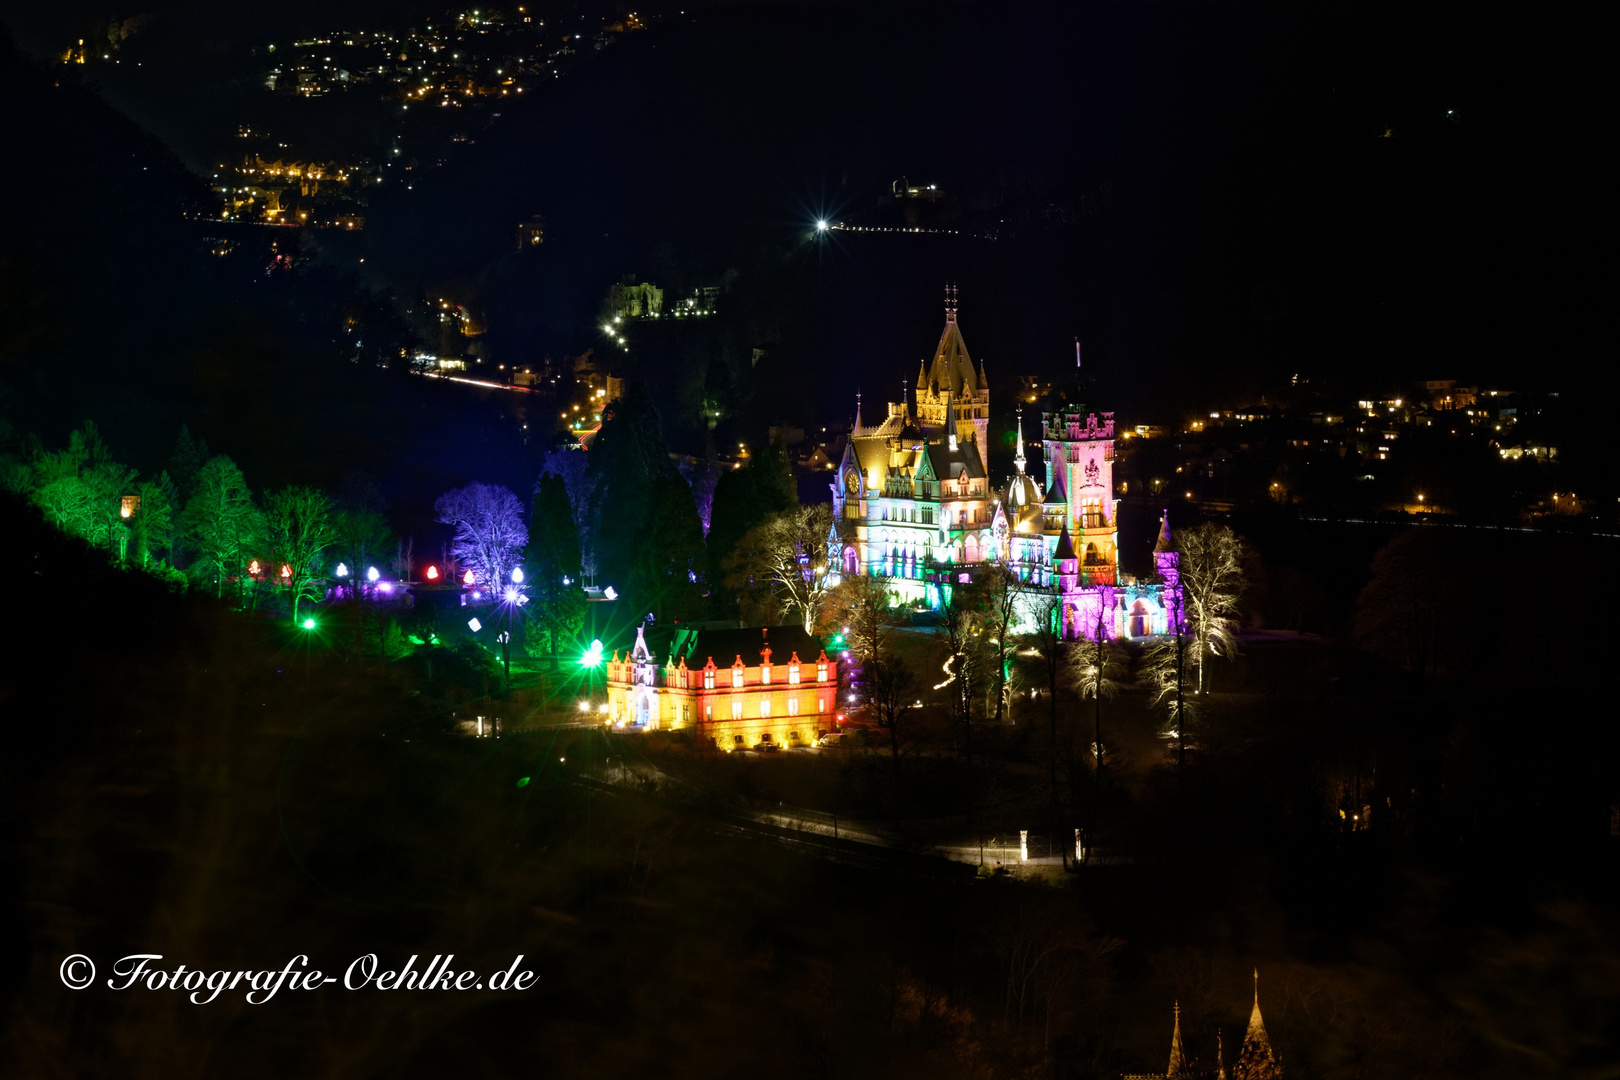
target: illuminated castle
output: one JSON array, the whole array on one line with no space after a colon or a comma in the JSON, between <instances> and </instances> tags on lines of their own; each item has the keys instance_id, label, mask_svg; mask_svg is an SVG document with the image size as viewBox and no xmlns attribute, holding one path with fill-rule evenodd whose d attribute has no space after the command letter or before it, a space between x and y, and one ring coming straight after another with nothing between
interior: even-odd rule
<instances>
[{"instance_id":1,"label":"illuminated castle","mask_svg":"<svg viewBox=\"0 0 1620 1080\"><path fill-rule=\"evenodd\" d=\"M992 485L986 465L990 396L984 365L974 366L957 321L955 289L947 289L945 326L931 362L920 363L915 395L903 387L902 401L889 403L881 423L864 423L859 394L854 425L832 487L835 519L831 550L840 551L843 576L862 574L887 579L898 600L940 607L945 588L969 582L987 566L1002 563L1029 586L1027 610L1040 595L1061 594L1064 633L1067 638L1142 637L1171 632L1180 600L1177 560L1165 518L1154 553L1155 575L1140 583L1119 572L1117 510L1112 481L1115 429L1112 412L1092 413L1079 405L1044 413L1039 436L1044 458L1044 484L1029 475L1020 407L1014 474L1000 487Z\"/></svg>"}]
</instances>

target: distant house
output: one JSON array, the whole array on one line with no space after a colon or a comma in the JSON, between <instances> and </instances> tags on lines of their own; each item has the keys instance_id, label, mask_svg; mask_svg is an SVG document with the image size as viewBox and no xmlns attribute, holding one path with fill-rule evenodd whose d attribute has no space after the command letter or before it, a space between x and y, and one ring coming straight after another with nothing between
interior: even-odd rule
<instances>
[{"instance_id":1,"label":"distant house","mask_svg":"<svg viewBox=\"0 0 1620 1080\"><path fill-rule=\"evenodd\" d=\"M820 640L797 626L709 629L680 628L649 634L645 625L637 629L635 642L622 658L616 649L606 669L610 722L615 728L633 730L694 729L724 751L813 745L818 735L836 730L839 677L837 660L827 656Z\"/></svg>"}]
</instances>

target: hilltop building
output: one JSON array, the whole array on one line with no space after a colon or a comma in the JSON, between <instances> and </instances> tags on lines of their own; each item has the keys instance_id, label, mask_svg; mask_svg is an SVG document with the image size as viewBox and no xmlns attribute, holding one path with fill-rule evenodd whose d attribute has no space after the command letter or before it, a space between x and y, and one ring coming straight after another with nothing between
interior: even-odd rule
<instances>
[{"instance_id":1,"label":"hilltop building","mask_svg":"<svg viewBox=\"0 0 1620 1080\"><path fill-rule=\"evenodd\" d=\"M839 676L837 660L828 656L819 640L799 626L711 629L680 628L650 635L645 624L638 627L634 644L621 659L617 649L607 665L607 692L610 721L615 727L638 730L693 728L724 750L813 745L818 735L836 730Z\"/></svg>"},{"instance_id":2,"label":"hilltop building","mask_svg":"<svg viewBox=\"0 0 1620 1080\"><path fill-rule=\"evenodd\" d=\"M832 486L835 524L830 549L839 552L842 575L864 574L886 579L901 602L939 608L953 586L970 583L989 566L1003 564L1026 584L1026 617L1032 617L1039 597L1061 595L1065 637L1140 637L1168 633L1177 620L1180 590L1167 516L1162 520L1153 578L1140 583L1119 571L1117 509L1113 483L1115 426L1113 414L1070 404L1043 413L1040 431L1045 483L1029 475L1020 405L1014 474L999 486L992 483L987 466L990 393L984 364L974 365L958 323L955 288L947 290L945 326L931 360L920 362L915 392L902 383L901 401L888 403L881 422L865 423L858 394L855 420Z\"/></svg>"}]
</instances>

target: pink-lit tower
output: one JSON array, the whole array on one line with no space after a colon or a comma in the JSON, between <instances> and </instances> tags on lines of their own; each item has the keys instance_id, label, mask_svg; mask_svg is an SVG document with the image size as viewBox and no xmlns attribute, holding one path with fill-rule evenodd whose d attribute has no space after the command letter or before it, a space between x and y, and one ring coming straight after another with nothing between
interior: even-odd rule
<instances>
[{"instance_id":1,"label":"pink-lit tower","mask_svg":"<svg viewBox=\"0 0 1620 1080\"><path fill-rule=\"evenodd\" d=\"M1166 509L1161 514L1161 526L1153 553L1155 570L1162 583L1162 602L1166 625L1162 632L1174 634L1180 632L1183 622L1183 601L1179 573L1179 553L1174 547Z\"/></svg>"},{"instance_id":2,"label":"pink-lit tower","mask_svg":"<svg viewBox=\"0 0 1620 1080\"><path fill-rule=\"evenodd\" d=\"M1116 584L1118 558L1117 507L1112 480L1115 430L1113 412L1087 413L1082 407L1064 408L1044 414L1043 442L1046 458L1048 505L1063 499L1062 522L1047 522L1048 536L1062 527L1069 531L1079 563L1084 585Z\"/></svg>"}]
</instances>

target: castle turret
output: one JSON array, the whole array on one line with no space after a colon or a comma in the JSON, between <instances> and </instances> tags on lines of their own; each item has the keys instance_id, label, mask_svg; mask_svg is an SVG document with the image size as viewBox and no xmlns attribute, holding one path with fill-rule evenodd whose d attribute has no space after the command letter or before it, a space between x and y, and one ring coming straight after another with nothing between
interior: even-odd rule
<instances>
[{"instance_id":1,"label":"castle turret","mask_svg":"<svg viewBox=\"0 0 1620 1080\"><path fill-rule=\"evenodd\" d=\"M1254 971L1255 989L1254 1002L1243 1045L1233 1069L1233 1080L1281 1080L1282 1073L1271 1048L1258 1001L1258 969Z\"/></svg>"},{"instance_id":2,"label":"castle turret","mask_svg":"<svg viewBox=\"0 0 1620 1080\"><path fill-rule=\"evenodd\" d=\"M1170 1080L1175 1080L1186 1075L1187 1067L1179 1024L1179 1001L1176 1001L1174 1007L1174 1024L1169 1063L1166 1076Z\"/></svg>"}]
</instances>

